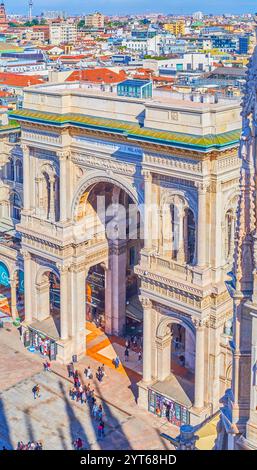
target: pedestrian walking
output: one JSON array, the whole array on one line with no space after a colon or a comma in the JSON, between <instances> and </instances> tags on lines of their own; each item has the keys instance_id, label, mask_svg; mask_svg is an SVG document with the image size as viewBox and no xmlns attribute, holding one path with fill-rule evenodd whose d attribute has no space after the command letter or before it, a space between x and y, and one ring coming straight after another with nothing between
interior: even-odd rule
<instances>
[{"instance_id":1,"label":"pedestrian walking","mask_svg":"<svg viewBox=\"0 0 257 470\"><path fill-rule=\"evenodd\" d=\"M95 402L92 409L92 414L94 419L98 418L97 417L98 410L98 406Z\"/></svg>"},{"instance_id":2,"label":"pedestrian walking","mask_svg":"<svg viewBox=\"0 0 257 470\"><path fill-rule=\"evenodd\" d=\"M73 387L70 392L71 398L73 400L75 400L77 392L76 391L75 387Z\"/></svg>"},{"instance_id":3,"label":"pedestrian walking","mask_svg":"<svg viewBox=\"0 0 257 470\"><path fill-rule=\"evenodd\" d=\"M39 399L40 395L40 388L38 384L36 384L33 388L32 390L34 397L35 400L38 396Z\"/></svg>"},{"instance_id":4,"label":"pedestrian walking","mask_svg":"<svg viewBox=\"0 0 257 470\"><path fill-rule=\"evenodd\" d=\"M97 417L99 421L102 421L103 413L102 405L100 404L98 408L97 415Z\"/></svg>"},{"instance_id":5,"label":"pedestrian walking","mask_svg":"<svg viewBox=\"0 0 257 470\"><path fill-rule=\"evenodd\" d=\"M102 364L101 368L103 376L107 377L107 375L105 370L105 366L106 365Z\"/></svg>"},{"instance_id":6,"label":"pedestrian walking","mask_svg":"<svg viewBox=\"0 0 257 470\"><path fill-rule=\"evenodd\" d=\"M51 365L49 361L46 361L44 364L44 369L45 371L49 371L50 373L51 369Z\"/></svg>"},{"instance_id":7,"label":"pedestrian walking","mask_svg":"<svg viewBox=\"0 0 257 470\"><path fill-rule=\"evenodd\" d=\"M79 437L77 440L77 450L82 450L83 446L83 442L81 438Z\"/></svg>"},{"instance_id":8,"label":"pedestrian walking","mask_svg":"<svg viewBox=\"0 0 257 470\"><path fill-rule=\"evenodd\" d=\"M118 369L120 362L120 360L118 356L116 356L116 358L112 361L116 369L117 367Z\"/></svg>"},{"instance_id":9,"label":"pedestrian walking","mask_svg":"<svg viewBox=\"0 0 257 470\"><path fill-rule=\"evenodd\" d=\"M138 354L138 361L141 361L142 359L142 351L140 350Z\"/></svg>"},{"instance_id":10,"label":"pedestrian walking","mask_svg":"<svg viewBox=\"0 0 257 470\"><path fill-rule=\"evenodd\" d=\"M68 371L68 377L71 378L69 377L74 377L74 366L72 362L70 363L69 363L67 367Z\"/></svg>"},{"instance_id":11,"label":"pedestrian walking","mask_svg":"<svg viewBox=\"0 0 257 470\"><path fill-rule=\"evenodd\" d=\"M81 394L81 402L82 404L87 402L87 396L86 391L84 388Z\"/></svg>"},{"instance_id":12,"label":"pedestrian walking","mask_svg":"<svg viewBox=\"0 0 257 470\"><path fill-rule=\"evenodd\" d=\"M101 431L101 437L104 438L105 436L105 425L103 420L100 421Z\"/></svg>"},{"instance_id":13,"label":"pedestrian walking","mask_svg":"<svg viewBox=\"0 0 257 470\"><path fill-rule=\"evenodd\" d=\"M86 378L91 379L93 375L91 369L89 365L86 369L85 367L84 373L86 377Z\"/></svg>"},{"instance_id":14,"label":"pedestrian walking","mask_svg":"<svg viewBox=\"0 0 257 470\"><path fill-rule=\"evenodd\" d=\"M99 441L103 436L102 431L103 429L102 424L100 421L97 427L98 437Z\"/></svg>"},{"instance_id":15,"label":"pedestrian walking","mask_svg":"<svg viewBox=\"0 0 257 470\"><path fill-rule=\"evenodd\" d=\"M127 362L129 358L129 350L127 347L125 350L124 356L125 354L125 361Z\"/></svg>"}]
</instances>

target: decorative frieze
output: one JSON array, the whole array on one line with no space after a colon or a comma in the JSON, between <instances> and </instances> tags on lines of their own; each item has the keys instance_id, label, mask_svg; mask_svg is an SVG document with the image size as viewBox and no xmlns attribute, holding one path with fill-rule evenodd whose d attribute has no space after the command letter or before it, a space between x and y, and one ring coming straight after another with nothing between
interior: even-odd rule
<instances>
[{"instance_id":1,"label":"decorative frieze","mask_svg":"<svg viewBox=\"0 0 257 470\"><path fill-rule=\"evenodd\" d=\"M73 151L72 156L72 161L77 164L82 165L89 167L94 168L109 170L122 174L129 175L131 176L135 174L136 170L134 166L127 163L122 163L107 158L103 158L90 154L74 153Z\"/></svg>"},{"instance_id":2,"label":"decorative frieze","mask_svg":"<svg viewBox=\"0 0 257 470\"><path fill-rule=\"evenodd\" d=\"M200 161L186 159L168 155L165 157L161 155L144 154L144 163L151 165L155 165L158 167L170 169L181 170L192 173L202 174L202 162Z\"/></svg>"},{"instance_id":3,"label":"decorative frieze","mask_svg":"<svg viewBox=\"0 0 257 470\"><path fill-rule=\"evenodd\" d=\"M192 189L195 185L195 181L193 179L189 180L177 177L168 176L162 175L158 175L158 178L154 177L152 181L156 184L160 184L161 187L168 188L174 187L176 185L180 187L182 186L180 185L187 187L192 187Z\"/></svg>"}]
</instances>

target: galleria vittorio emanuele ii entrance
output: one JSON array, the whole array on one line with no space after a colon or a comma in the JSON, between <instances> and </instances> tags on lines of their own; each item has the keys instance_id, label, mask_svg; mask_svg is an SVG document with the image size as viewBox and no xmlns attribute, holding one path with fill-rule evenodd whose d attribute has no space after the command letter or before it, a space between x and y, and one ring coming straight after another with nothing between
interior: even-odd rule
<instances>
[{"instance_id":1,"label":"galleria vittorio emanuele ii entrance","mask_svg":"<svg viewBox=\"0 0 257 470\"><path fill-rule=\"evenodd\" d=\"M125 191L119 187L109 183L98 183L89 188L80 198L76 214L76 221L79 226L78 230L82 233L85 228L86 235L93 233L91 237L96 244L103 243L108 251L108 263L106 263L106 253L98 264L90 267L86 281L86 294L87 310L86 315L89 319L94 320L103 327L106 333L124 335L126 331L126 308L130 301L137 303L135 299L139 293L137 277L134 273L134 267L138 262L142 243L140 239L140 216L135 203Z\"/></svg>"},{"instance_id":2,"label":"galleria vittorio emanuele ii entrance","mask_svg":"<svg viewBox=\"0 0 257 470\"><path fill-rule=\"evenodd\" d=\"M22 153L23 177L22 210L18 213L11 206L15 201L7 187L15 187L4 168L6 185L4 216L11 226L13 214L19 217L14 226L20 239L16 249L2 247L0 261L12 260L13 269L22 266L24 273L24 318L22 324L25 346L40 339L59 363L67 364L74 358L79 359L94 352L101 362L103 351L111 358L108 341L119 346L113 351L123 359L125 340L136 337L135 360L138 388L137 404L157 415L164 415L173 423L199 422L218 410L220 397L230 382L231 354L229 344L232 329L226 327L232 316L232 303L224 283L231 268L238 190L239 165L235 136L240 125L240 110L236 103L209 104L207 111L201 103L191 103L188 109L183 104L163 103L111 95L102 90L99 95L87 88L50 83L25 89L23 109L13 112L21 127L21 146L15 150L18 159ZM99 333L103 335L101 354L97 350ZM213 137L209 139L210 125L215 131ZM224 134L224 121L230 124ZM99 105L100 95L105 111ZM131 355L129 366L133 368Z\"/></svg>"}]
</instances>

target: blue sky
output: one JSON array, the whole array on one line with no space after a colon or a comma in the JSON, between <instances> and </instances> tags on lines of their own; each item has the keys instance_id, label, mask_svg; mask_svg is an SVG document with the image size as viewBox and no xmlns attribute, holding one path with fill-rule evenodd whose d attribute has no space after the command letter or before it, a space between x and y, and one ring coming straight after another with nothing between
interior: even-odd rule
<instances>
[{"instance_id":1,"label":"blue sky","mask_svg":"<svg viewBox=\"0 0 257 470\"><path fill-rule=\"evenodd\" d=\"M154 12L173 13L178 14L191 13L195 11L200 10L206 13L232 13L253 12L257 11L257 4L256 0L229 0L226 1L222 0L135 0L73 0L72 2L69 0L34 0L34 13L38 14L45 10L64 10L70 13L86 13L98 10L106 14L111 14L138 13L156 11ZM25 13L27 9L28 0L23 0L19 2L16 0L4 0L9 13Z\"/></svg>"}]
</instances>

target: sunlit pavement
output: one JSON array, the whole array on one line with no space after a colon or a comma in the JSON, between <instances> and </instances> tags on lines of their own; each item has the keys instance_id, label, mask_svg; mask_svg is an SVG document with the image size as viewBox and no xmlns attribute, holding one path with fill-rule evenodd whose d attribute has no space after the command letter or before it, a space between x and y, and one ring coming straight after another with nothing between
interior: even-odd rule
<instances>
[{"instance_id":1,"label":"sunlit pavement","mask_svg":"<svg viewBox=\"0 0 257 470\"><path fill-rule=\"evenodd\" d=\"M68 392L72 385L67 378L66 367L53 363L53 373L42 372L42 359L39 355L30 353L24 348L14 327L6 327L0 331L0 447L4 445L9 448L15 447L20 439L25 442L32 440L42 441L44 449L71 449L73 440L79 436L83 439L85 447L89 449L171 449L169 443L160 438L160 433L164 432L176 437L178 429L161 419L145 411L140 410L136 404L136 381L140 379L138 372L130 368L136 362L131 356L131 364L125 367L120 366L119 370L115 370L111 362L109 344L102 345L98 353L94 351L93 347L107 340L99 333L90 331L87 337L89 353L78 366L82 378L84 369L88 364L95 372L99 364L99 360L105 363L107 376L102 383L91 381L94 387L98 403L102 403L104 411L104 419L106 423L106 437L102 441L97 440L96 429L96 424L90 415L87 405L73 402L70 398ZM41 397L34 400L31 388L37 383L41 386ZM91 339L88 343L88 337L91 333Z\"/></svg>"},{"instance_id":2,"label":"sunlit pavement","mask_svg":"<svg viewBox=\"0 0 257 470\"><path fill-rule=\"evenodd\" d=\"M86 356L90 357L112 369L116 369L112 362L118 355L120 359L120 364L116 371L117 372L127 375L136 382L142 379L142 360L138 361L138 351L134 351L130 350L129 357L125 362L125 339L115 336L106 336L103 331L95 326L93 323L87 322L86 325Z\"/></svg>"}]
</instances>

